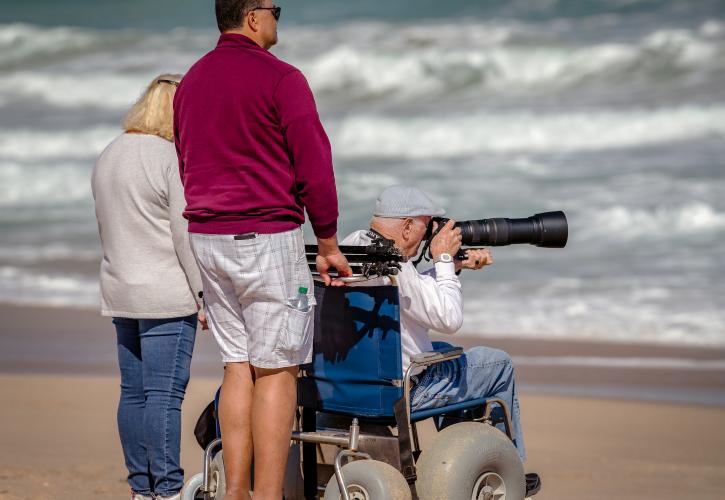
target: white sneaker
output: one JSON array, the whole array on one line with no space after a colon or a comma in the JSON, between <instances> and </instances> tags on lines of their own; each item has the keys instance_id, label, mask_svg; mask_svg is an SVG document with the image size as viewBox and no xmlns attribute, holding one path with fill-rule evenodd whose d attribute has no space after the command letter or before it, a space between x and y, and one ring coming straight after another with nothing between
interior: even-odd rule
<instances>
[{"instance_id":1,"label":"white sneaker","mask_svg":"<svg viewBox=\"0 0 725 500\"><path fill-rule=\"evenodd\" d=\"M138 493L134 493L132 492L131 500L153 500L153 497L149 496L146 496Z\"/></svg>"},{"instance_id":2,"label":"white sneaker","mask_svg":"<svg viewBox=\"0 0 725 500\"><path fill-rule=\"evenodd\" d=\"M178 493L178 494L171 496L167 497L163 497L159 496L155 497L156 499L157 500L181 500L181 493Z\"/></svg>"}]
</instances>

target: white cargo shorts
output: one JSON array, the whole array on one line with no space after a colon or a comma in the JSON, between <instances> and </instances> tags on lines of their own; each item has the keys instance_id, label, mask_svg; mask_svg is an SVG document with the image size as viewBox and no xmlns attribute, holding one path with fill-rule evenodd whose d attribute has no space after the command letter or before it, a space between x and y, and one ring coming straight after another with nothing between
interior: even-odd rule
<instances>
[{"instance_id":1,"label":"white cargo shorts","mask_svg":"<svg viewBox=\"0 0 725 500\"><path fill-rule=\"evenodd\" d=\"M248 362L253 366L261 368L282 368L310 362L312 358L314 293L313 280L306 261L302 229L298 229L274 234L225 235L190 233L191 246L201 272L206 313L209 326L221 352L223 362ZM292 302L297 295L300 287L307 288L309 310L302 311L292 306Z\"/></svg>"}]
</instances>

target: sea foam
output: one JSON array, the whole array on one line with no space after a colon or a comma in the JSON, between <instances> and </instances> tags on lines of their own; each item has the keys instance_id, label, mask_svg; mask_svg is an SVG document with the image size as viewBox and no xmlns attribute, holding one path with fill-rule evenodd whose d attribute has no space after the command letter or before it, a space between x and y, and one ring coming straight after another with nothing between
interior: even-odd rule
<instances>
[{"instance_id":1,"label":"sea foam","mask_svg":"<svg viewBox=\"0 0 725 500\"><path fill-rule=\"evenodd\" d=\"M631 240L643 238L665 238L674 240L694 234L720 232L725 231L725 212L718 211L712 206L704 202L694 201L680 206L663 205L650 209L626 207L619 205L595 211L588 216L588 223L583 227L579 229L578 237L583 239L607 237L622 240Z\"/></svg>"},{"instance_id":2,"label":"sea foam","mask_svg":"<svg viewBox=\"0 0 725 500\"><path fill-rule=\"evenodd\" d=\"M356 115L332 124L331 131L335 152L343 157L424 158L442 158L475 155L489 152L506 153L518 151L539 152L564 152L587 151L634 147L705 137L725 137L725 106L700 107L691 105L673 108L649 109L634 109L619 111L603 110L557 113L473 111L455 116L415 117L411 118L374 115Z\"/></svg>"},{"instance_id":3,"label":"sea foam","mask_svg":"<svg viewBox=\"0 0 725 500\"><path fill-rule=\"evenodd\" d=\"M99 286L97 278L93 278L85 276L31 271L8 266L0 266L0 302L18 304L57 306L91 309L97 308L99 303Z\"/></svg>"},{"instance_id":4,"label":"sea foam","mask_svg":"<svg viewBox=\"0 0 725 500\"><path fill-rule=\"evenodd\" d=\"M309 79L333 146L342 226L365 226L377 194L389 184L414 182L458 217L523 216L537 211L564 209L570 219L570 242L566 249L548 251L519 246L494 251L497 264L483 272L463 274L467 333L725 346L725 314L720 302L725 293L722 260L717 252L725 230L725 207L722 194L725 111L721 82L725 69L725 25L718 19L663 23L649 18L628 24L620 15L559 19L555 22L456 19L406 23L341 21L323 26L281 26L279 45L272 52L301 69ZM168 71L183 72L214 45L218 34L213 29L156 31L55 28L16 24L0 26L0 226L0 301L98 307L97 232L90 190L90 175L96 156L120 131L119 120L154 75ZM551 363L601 363L597 359L566 360Z\"/></svg>"},{"instance_id":5,"label":"sea foam","mask_svg":"<svg viewBox=\"0 0 725 500\"><path fill-rule=\"evenodd\" d=\"M0 208L13 209L32 207L54 206L59 203L86 202L91 202L90 176L92 162L85 163L56 162L28 165L0 160Z\"/></svg>"},{"instance_id":6,"label":"sea foam","mask_svg":"<svg viewBox=\"0 0 725 500\"><path fill-rule=\"evenodd\" d=\"M350 103L414 101L423 98L447 100L459 96L487 97L582 87L662 85L681 83L682 79L705 78L725 69L725 42L719 22L713 20L696 29L658 29L626 41L597 40L573 43L563 35L538 26L514 21L445 23L433 26L378 23L350 23L342 25L286 28L276 54L303 70L317 96L338 95ZM137 97L153 75L163 71L183 72L214 44L214 32L177 30L164 34L120 30L102 32L84 28L59 27L49 29L20 24L0 25L0 69L7 70L0 84L0 102L40 100L57 107L88 106L117 109L127 106Z\"/></svg>"},{"instance_id":7,"label":"sea foam","mask_svg":"<svg viewBox=\"0 0 725 500\"><path fill-rule=\"evenodd\" d=\"M436 96L452 91L476 90L483 95L549 90L570 87L575 84L608 82L621 85L624 78L635 83L642 79L661 82L663 77L676 78L678 73L695 71L710 72L725 66L725 47L721 41L709 39L687 30L663 30L654 32L633 43L607 42L584 45L569 45L564 42L545 41L534 45L527 41L518 42L502 36L497 43L474 41L460 42L456 48L452 32L449 41L435 29L436 37L417 46L401 35L399 45L391 47L389 43L357 44L343 43L299 62L318 92L342 92L362 97L394 93L395 97L418 98L422 96Z\"/></svg>"},{"instance_id":8,"label":"sea foam","mask_svg":"<svg viewBox=\"0 0 725 500\"><path fill-rule=\"evenodd\" d=\"M83 129L59 130L22 129L18 130L0 129L0 159L29 162L42 161L52 159L85 158L97 156L111 141L115 137L123 131L119 123L118 127L103 125Z\"/></svg>"}]
</instances>

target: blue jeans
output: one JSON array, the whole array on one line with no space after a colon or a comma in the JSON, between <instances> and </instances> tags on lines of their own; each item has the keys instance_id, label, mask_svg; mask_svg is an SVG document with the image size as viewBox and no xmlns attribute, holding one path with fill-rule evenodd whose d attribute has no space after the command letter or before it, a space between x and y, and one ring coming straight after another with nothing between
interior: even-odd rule
<instances>
[{"instance_id":1,"label":"blue jeans","mask_svg":"<svg viewBox=\"0 0 725 500\"><path fill-rule=\"evenodd\" d=\"M500 398L507 404L511 412L514 442L522 460L525 460L525 450L520 421L520 408L514 380L514 370L512 360L505 351L479 346L468 350L459 358L430 366L422 374L418 375L418 383L411 389L411 403L413 411L440 407L477 398ZM449 344L434 341L434 347L448 346Z\"/></svg>"},{"instance_id":2,"label":"blue jeans","mask_svg":"<svg viewBox=\"0 0 725 500\"><path fill-rule=\"evenodd\" d=\"M183 470L180 464L180 444L181 406L190 375L190 367L197 325L197 314L184 317L164 319L150 319L112 318L117 332L118 357L121 377L121 392L117 417L119 433L128 474L128 483L134 492L146 495L172 496L179 492L183 485Z\"/></svg>"}]
</instances>

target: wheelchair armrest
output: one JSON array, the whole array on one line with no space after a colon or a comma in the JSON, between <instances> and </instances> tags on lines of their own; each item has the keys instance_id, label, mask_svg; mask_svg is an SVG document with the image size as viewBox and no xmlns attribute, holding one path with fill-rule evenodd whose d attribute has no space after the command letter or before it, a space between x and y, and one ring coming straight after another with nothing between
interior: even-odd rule
<instances>
[{"instance_id":1,"label":"wheelchair armrest","mask_svg":"<svg viewBox=\"0 0 725 500\"><path fill-rule=\"evenodd\" d=\"M344 283L358 283L363 282L370 281L377 278L377 276L369 277L362 274L353 274L352 276L346 277L338 277L333 275L332 278L340 281ZM321 282L325 281L317 273L313 272L313 279L316 281Z\"/></svg>"},{"instance_id":2,"label":"wheelchair armrest","mask_svg":"<svg viewBox=\"0 0 725 500\"><path fill-rule=\"evenodd\" d=\"M411 364L414 364L418 366L429 366L444 361L455 359L459 357L463 354L463 348L450 346L452 347L447 347L434 351L423 352L416 354L411 357Z\"/></svg>"},{"instance_id":3,"label":"wheelchair armrest","mask_svg":"<svg viewBox=\"0 0 725 500\"><path fill-rule=\"evenodd\" d=\"M411 386L411 378L413 371L417 368L430 366L441 362L458 358L463 354L463 347L446 346L434 351L423 352L411 356L410 364L405 373L403 382L405 403L406 416L410 433L411 443L417 443L417 439L414 434L411 427L411 413L412 413L410 396Z\"/></svg>"}]
</instances>

